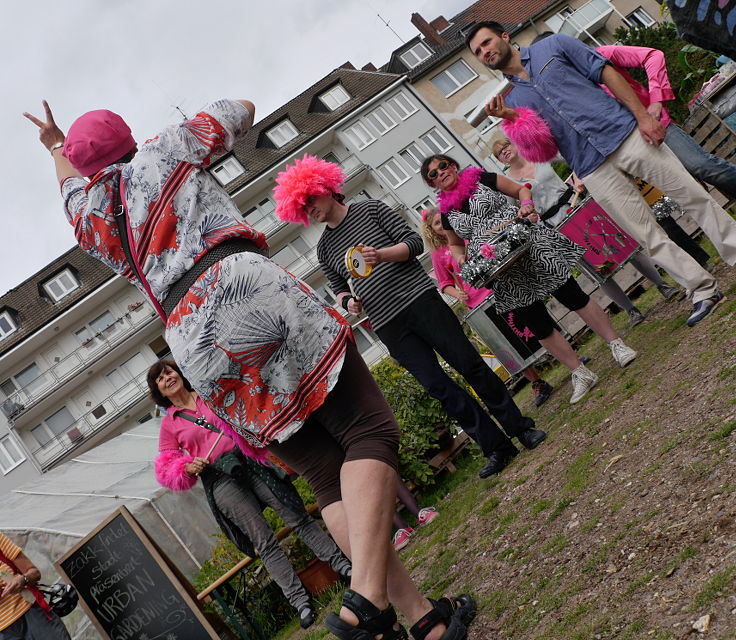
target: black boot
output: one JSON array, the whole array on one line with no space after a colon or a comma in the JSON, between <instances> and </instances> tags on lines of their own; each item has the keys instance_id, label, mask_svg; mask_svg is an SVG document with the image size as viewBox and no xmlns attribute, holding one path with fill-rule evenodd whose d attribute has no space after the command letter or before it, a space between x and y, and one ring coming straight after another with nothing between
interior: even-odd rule
<instances>
[{"instance_id":1,"label":"black boot","mask_svg":"<svg viewBox=\"0 0 736 640\"><path fill-rule=\"evenodd\" d=\"M490 454L487 459L487 464L480 470L479 475L480 478L486 478L496 474L500 473L519 452L513 445L509 448L495 451Z\"/></svg>"}]
</instances>

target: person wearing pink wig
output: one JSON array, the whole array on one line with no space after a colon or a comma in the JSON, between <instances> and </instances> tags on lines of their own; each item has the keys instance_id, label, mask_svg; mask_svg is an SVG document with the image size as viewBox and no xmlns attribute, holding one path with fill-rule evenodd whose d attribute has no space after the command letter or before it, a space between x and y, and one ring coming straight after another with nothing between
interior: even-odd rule
<instances>
[{"instance_id":1,"label":"person wearing pink wig","mask_svg":"<svg viewBox=\"0 0 736 640\"><path fill-rule=\"evenodd\" d=\"M391 519L395 504L398 458L398 424L354 344L349 324L307 286L265 256L266 237L245 223L234 202L206 170L215 155L230 150L252 125L255 108L249 101L219 100L206 106L193 119L170 126L138 148L121 116L106 110L92 111L75 120L65 137L44 100L45 120L24 113L39 128L40 140L53 157L67 215L80 247L128 279L145 294L166 325L165 338L182 373L246 454L264 446L311 483L330 533L354 565L340 614L331 614L325 622L333 633L344 639L380 636L385 640L407 639L388 596L414 624L413 636L420 640L463 640L475 607L471 596L430 601L417 591L390 544Z\"/></svg>"},{"instance_id":2,"label":"person wearing pink wig","mask_svg":"<svg viewBox=\"0 0 736 640\"><path fill-rule=\"evenodd\" d=\"M388 206L377 200L365 200L348 206L343 203L341 170L337 165L315 157L305 156L279 174L274 192L277 202L276 213L283 219L302 223L321 222L327 224L318 243L317 256L340 305L355 316L365 309L373 329L395 359L408 370L478 444L488 460L478 474L484 478L501 472L519 452L510 439L515 436L526 449L533 449L546 438L545 432L535 428L534 420L522 415L502 382L487 366L465 334L456 316L440 296L434 283L416 258L423 252L422 239ZM350 277L344 259L347 249L361 243L366 263L373 266L370 277L353 280L354 296L348 283ZM465 378L487 407L488 411L449 377L438 361L436 352ZM503 432L487 412L502 424Z\"/></svg>"}]
</instances>

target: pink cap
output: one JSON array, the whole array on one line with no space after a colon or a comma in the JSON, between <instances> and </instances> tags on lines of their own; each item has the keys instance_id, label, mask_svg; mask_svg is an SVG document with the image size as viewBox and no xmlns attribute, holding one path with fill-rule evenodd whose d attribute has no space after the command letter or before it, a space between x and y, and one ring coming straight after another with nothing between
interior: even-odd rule
<instances>
[{"instance_id":1,"label":"pink cap","mask_svg":"<svg viewBox=\"0 0 736 640\"><path fill-rule=\"evenodd\" d=\"M64 141L63 155L68 159L72 166L85 176L92 176L102 169L118 160L134 148L136 144L131 134L131 130L120 116L108 110L103 109L88 112L77 118L71 126Z\"/></svg>"}]
</instances>

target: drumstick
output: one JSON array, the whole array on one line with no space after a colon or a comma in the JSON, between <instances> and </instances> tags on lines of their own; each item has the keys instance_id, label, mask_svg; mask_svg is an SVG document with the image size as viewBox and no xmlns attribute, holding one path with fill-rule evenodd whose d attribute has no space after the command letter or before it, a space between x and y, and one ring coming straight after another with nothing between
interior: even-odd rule
<instances>
[{"instance_id":1,"label":"drumstick","mask_svg":"<svg viewBox=\"0 0 736 640\"><path fill-rule=\"evenodd\" d=\"M205 457L206 460L208 460L219 443L224 434L222 433L224 432L219 432L218 436Z\"/></svg>"},{"instance_id":2,"label":"drumstick","mask_svg":"<svg viewBox=\"0 0 736 640\"><path fill-rule=\"evenodd\" d=\"M570 204L569 208L567 209L567 213L569 213L573 210L580 195L580 192L576 192L574 195L573 199Z\"/></svg>"}]
</instances>

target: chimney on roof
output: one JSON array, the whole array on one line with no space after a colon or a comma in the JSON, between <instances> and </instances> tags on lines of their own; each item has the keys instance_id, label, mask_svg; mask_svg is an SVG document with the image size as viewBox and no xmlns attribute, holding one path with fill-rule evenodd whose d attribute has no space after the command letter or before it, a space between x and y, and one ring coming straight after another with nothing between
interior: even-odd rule
<instances>
[{"instance_id":1,"label":"chimney on roof","mask_svg":"<svg viewBox=\"0 0 736 640\"><path fill-rule=\"evenodd\" d=\"M445 42L444 38L439 34L435 28L431 25L418 13L413 13L411 19L412 24L414 25L425 38L428 41L435 46L439 46Z\"/></svg>"},{"instance_id":2,"label":"chimney on roof","mask_svg":"<svg viewBox=\"0 0 736 640\"><path fill-rule=\"evenodd\" d=\"M436 31L440 32L449 27L450 23L442 16L437 17L437 18L430 22L430 24Z\"/></svg>"},{"instance_id":3,"label":"chimney on roof","mask_svg":"<svg viewBox=\"0 0 736 640\"><path fill-rule=\"evenodd\" d=\"M342 69L356 70L354 66L351 62L347 61L338 67Z\"/></svg>"},{"instance_id":4,"label":"chimney on roof","mask_svg":"<svg viewBox=\"0 0 736 640\"><path fill-rule=\"evenodd\" d=\"M377 69L372 63L367 63L367 64L363 66L361 70L364 71L374 72L378 70Z\"/></svg>"}]
</instances>

